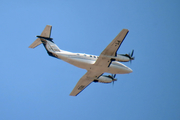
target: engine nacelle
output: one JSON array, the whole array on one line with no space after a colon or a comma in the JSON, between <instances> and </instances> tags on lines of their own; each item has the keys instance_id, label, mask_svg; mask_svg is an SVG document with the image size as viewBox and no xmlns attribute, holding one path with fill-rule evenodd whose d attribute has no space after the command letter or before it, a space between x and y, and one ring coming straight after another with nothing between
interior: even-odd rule
<instances>
[{"instance_id":1,"label":"engine nacelle","mask_svg":"<svg viewBox=\"0 0 180 120\"><path fill-rule=\"evenodd\" d=\"M115 79L114 79L110 76L103 75L101 76L97 79L94 80L94 82L107 83L112 83L110 82L117 80Z\"/></svg>"},{"instance_id":2,"label":"engine nacelle","mask_svg":"<svg viewBox=\"0 0 180 120\"><path fill-rule=\"evenodd\" d=\"M116 61L125 62L131 61L130 60L130 58L126 56L118 54L117 55L115 58Z\"/></svg>"}]
</instances>

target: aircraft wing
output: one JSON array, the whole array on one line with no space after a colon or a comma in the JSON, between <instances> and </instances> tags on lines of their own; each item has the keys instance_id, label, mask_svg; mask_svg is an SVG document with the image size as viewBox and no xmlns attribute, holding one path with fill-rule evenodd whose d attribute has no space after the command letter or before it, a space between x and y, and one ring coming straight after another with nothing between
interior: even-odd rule
<instances>
[{"instance_id":1,"label":"aircraft wing","mask_svg":"<svg viewBox=\"0 0 180 120\"><path fill-rule=\"evenodd\" d=\"M82 77L81 78L76 85L70 94L70 96L76 96L83 90L92 82L94 81L94 79L99 77L102 73L100 72L95 72L87 71L87 73Z\"/></svg>"},{"instance_id":2,"label":"aircraft wing","mask_svg":"<svg viewBox=\"0 0 180 120\"><path fill-rule=\"evenodd\" d=\"M96 61L94 65L99 66L108 67L110 65L111 61L110 57L105 57L108 56L114 56L112 57L116 56L117 52L117 51L125 38L129 31L128 29L123 29L113 40L103 51L100 55L98 59Z\"/></svg>"},{"instance_id":3,"label":"aircraft wing","mask_svg":"<svg viewBox=\"0 0 180 120\"><path fill-rule=\"evenodd\" d=\"M101 54L101 55L114 56L115 56L117 51L119 48L121 44L125 38L129 31L128 29L123 29L113 40L104 50Z\"/></svg>"}]
</instances>

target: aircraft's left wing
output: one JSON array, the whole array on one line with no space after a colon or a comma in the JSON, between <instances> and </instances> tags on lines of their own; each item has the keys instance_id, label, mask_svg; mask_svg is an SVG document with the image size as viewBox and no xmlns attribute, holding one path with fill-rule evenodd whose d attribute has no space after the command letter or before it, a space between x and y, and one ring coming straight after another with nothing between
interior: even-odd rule
<instances>
[{"instance_id":1,"label":"aircraft's left wing","mask_svg":"<svg viewBox=\"0 0 180 120\"><path fill-rule=\"evenodd\" d=\"M87 71L87 73L82 77L81 78L76 85L70 94L70 96L76 96L83 90L92 82L94 81L94 79L99 77L102 73L98 72L95 72Z\"/></svg>"}]
</instances>

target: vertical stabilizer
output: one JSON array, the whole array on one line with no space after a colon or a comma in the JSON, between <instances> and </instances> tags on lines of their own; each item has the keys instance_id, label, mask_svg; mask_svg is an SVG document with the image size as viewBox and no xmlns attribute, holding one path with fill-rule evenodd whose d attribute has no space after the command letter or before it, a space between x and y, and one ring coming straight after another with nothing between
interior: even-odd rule
<instances>
[{"instance_id":1,"label":"vertical stabilizer","mask_svg":"<svg viewBox=\"0 0 180 120\"><path fill-rule=\"evenodd\" d=\"M41 32L41 37L45 37L50 38L52 26L50 25L46 25L46 26L42 33Z\"/></svg>"}]
</instances>

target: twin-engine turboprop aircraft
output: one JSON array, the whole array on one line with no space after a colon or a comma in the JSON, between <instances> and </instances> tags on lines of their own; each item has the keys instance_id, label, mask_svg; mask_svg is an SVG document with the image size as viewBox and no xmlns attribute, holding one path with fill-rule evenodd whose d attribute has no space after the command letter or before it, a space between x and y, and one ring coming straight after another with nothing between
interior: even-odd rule
<instances>
[{"instance_id":1,"label":"twin-engine turboprop aircraft","mask_svg":"<svg viewBox=\"0 0 180 120\"><path fill-rule=\"evenodd\" d=\"M133 54L133 50L130 56L130 54L117 54L117 51L125 38L129 30L125 29L122 30L115 38L104 50L100 55L100 56L77 53L74 53L66 51L59 49L57 45L55 44L54 43L52 38L50 38L52 26L48 25L47 25L44 30L41 34L29 47L30 48L34 48L42 43L50 56L58 58L73 65L87 70L86 74L83 76L81 78L76 85L70 94L72 96L76 96L83 90L91 83L93 82L110 83L115 81L118 79L115 79L116 74L125 74L130 73L133 71L132 70L120 62L127 62L133 60L134 60ZM103 75L103 73L110 73L115 75Z\"/></svg>"}]
</instances>

